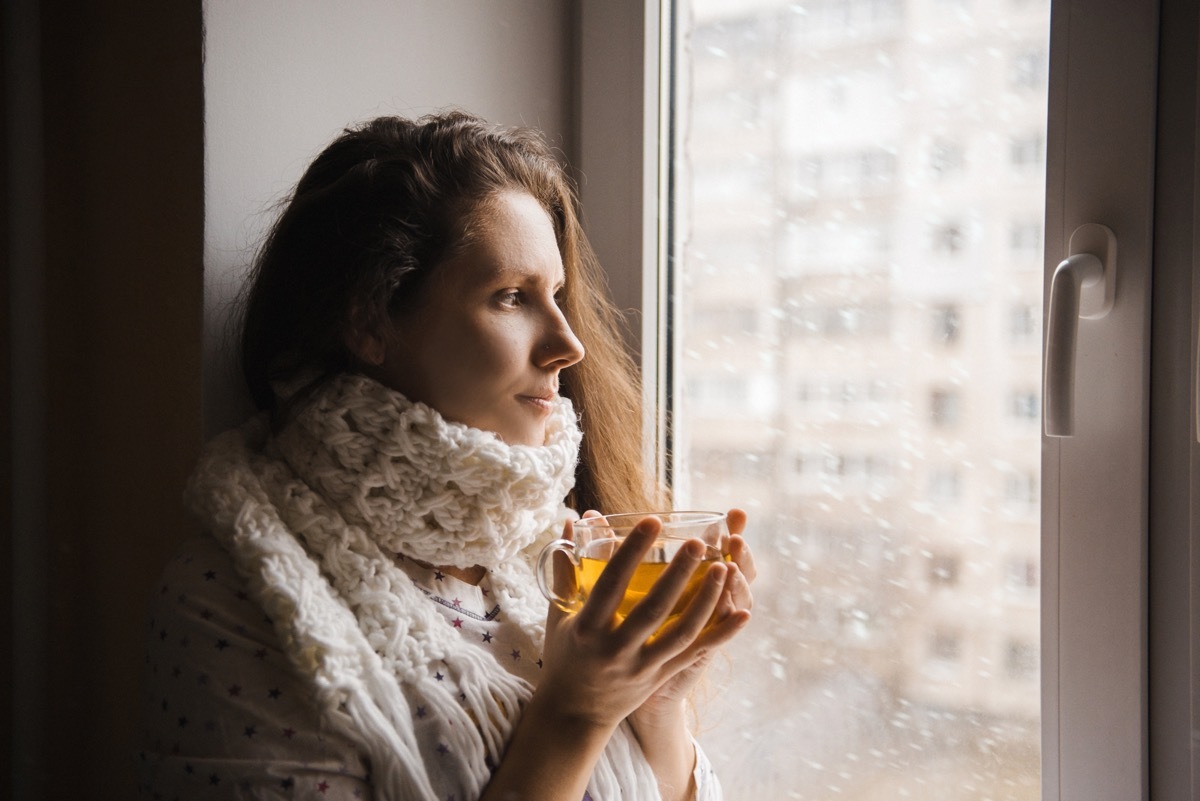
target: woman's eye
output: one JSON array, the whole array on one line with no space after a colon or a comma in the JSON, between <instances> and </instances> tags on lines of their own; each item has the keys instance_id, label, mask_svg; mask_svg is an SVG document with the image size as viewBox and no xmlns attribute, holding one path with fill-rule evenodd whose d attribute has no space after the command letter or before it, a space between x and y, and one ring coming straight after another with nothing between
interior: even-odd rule
<instances>
[{"instance_id":1,"label":"woman's eye","mask_svg":"<svg viewBox=\"0 0 1200 801\"><path fill-rule=\"evenodd\" d=\"M498 297L499 302L503 305L508 306L516 306L520 304L520 294L519 290L508 290L501 293Z\"/></svg>"}]
</instances>

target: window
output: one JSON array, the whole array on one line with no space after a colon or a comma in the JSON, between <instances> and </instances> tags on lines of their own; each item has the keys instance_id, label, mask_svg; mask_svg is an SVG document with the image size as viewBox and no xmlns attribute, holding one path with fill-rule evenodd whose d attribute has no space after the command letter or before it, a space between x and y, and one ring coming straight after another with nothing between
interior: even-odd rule
<instances>
[{"instance_id":1,"label":"window","mask_svg":"<svg viewBox=\"0 0 1200 801\"><path fill-rule=\"evenodd\" d=\"M1006 331L1008 340L1014 344L1023 344L1040 343L1041 326L1040 313L1031 303L1019 303L1010 307L1007 313L1007 322Z\"/></svg>"},{"instance_id":2,"label":"window","mask_svg":"<svg viewBox=\"0 0 1200 801\"><path fill-rule=\"evenodd\" d=\"M959 558L953 555L941 554L930 554L929 561L928 581L931 585L951 587L958 583L959 569Z\"/></svg>"},{"instance_id":3,"label":"window","mask_svg":"<svg viewBox=\"0 0 1200 801\"><path fill-rule=\"evenodd\" d=\"M1039 670L1039 652L1036 644L1028 641L1014 639L1007 642L1006 647L1004 664L1006 676L1012 680L1022 682L1030 682L1037 678Z\"/></svg>"},{"instance_id":4,"label":"window","mask_svg":"<svg viewBox=\"0 0 1200 801\"><path fill-rule=\"evenodd\" d=\"M961 313L959 307L955 305L944 305L933 309L933 339L935 343L950 345L958 340L961 321Z\"/></svg>"},{"instance_id":5,"label":"window","mask_svg":"<svg viewBox=\"0 0 1200 801\"><path fill-rule=\"evenodd\" d=\"M1041 415L1040 400L1038 392L1031 390L1013 390L1009 396L1009 415L1018 420L1030 422L1035 422L1039 420Z\"/></svg>"},{"instance_id":6,"label":"window","mask_svg":"<svg viewBox=\"0 0 1200 801\"><path fill-rule=\"evenodd\" d=\"M1039 490L1039 482L1037 477L1031 470L1009 470L1004 477L1004 490L1003 495L1006 506L1011 512L1018 514L1031 514L1037 509Z\"/></svg>"},{"instance_id":7,"label":"window","mask_svg":"<svg viewBox=\"0 0 1200 801\"><path fill-rule=\"evenodd\" d=\"M947 255L956 255L966 248L966 232L964 227L961 223L953 222L939 223L933 228L931 236L931 248L935 253Z\"/></svg>"},{"instance_id":8,"label":"window","mask_svg":"<svg viewBox=\"0 0 1200 801\"><path fill-rule=\"evenodd\" d=\"M940 466L933 468L930 472L928 496L930 500L939 503L952 503L958 501L962 494L962 475L959 469L953 466Z\"/></svg>"},{"instance_id":9,"label":"window","mask_svg":"<svg viewBox=\"0 0 1200 801\"><path fill-rule=\"evenodd\" d=\"M1028 136L1011 139L1009 153L1010 163L1015 167L1026 169L1041 166L1044 158L1044 138L1040 136Z\"/></svg>"},{"instance_id":10,"label":"window","mask_svg":"<svg viewBox=\"0 0 1200 801\"><path fill-rule=\"evenodd\" d=\"M1004 584L1009 590L1025 594L1037 589L1039 585L1038 577L1039 567L1038 560L1030 556L1010 557L1005 563Z\"/></svg>"},{"instance_id":11,"label":"window","mask_svg":"<svg viewBox=\"0 0 1200 801\"><path fill-rule=\"evenodd\" d=\"M965 164L964 149L960 143L942 139L933 141L929 151L929 167L939 179L962 172Z\"/></svg>"},{"instance_id":12,"label":"window","mask_svg":"<svg viewBox=\"0 0 1200 801\"><path fill-rule=\"evenodd\" d=\"M1009 235L1009 247L1015 254L1039 254L1042 247L1042 231L1040 222L1034 221L1023 221L1014 223L1010 226Z\"/></svg>"},{"instance_id":13,"label":"window","mask_svg":"<svg viewBox=\"0 0 1200 801\"><path fill-rule=\"evenodd\" d=\"M963 644L961 631L949 629L937 629L930 641L929 653L932 660L949 663L956 663L962 658Z\"/></svg>"},{"instance_id":14,"label":"window","mask_svg":"<svg viewBox=\"0 0 1200 801\"><path fill-rule=\"evenodd\" d=\"M682 419L678 466L693 464L735 428L753 453L769 441L789 456L764 470L746 497L725 496L732 479L707 468L686 474L687 504L752 505L755 545L788 580L755 588L766 618L757 653L772 654L770 668L738 662L737 675L757 676L722 714L744 722L712 749L748 760L730 799L858 797L878 780L884 797L899 797L911 770L940 786L934 753L973 740L972 723L929 725L935 715L970 722L1001 713L992 698L1009 689L1000 651L1006 636L1037 640L1037 616L1026 614L1016 632L993 605L1029 599L995 592L1012 546L1036 550L1038 531L1026 483L1013 488L1002 533L991 466L1011 444L1012 429L993 425L997 411L1015 403L1012 390L1039 382L1036 358L996 362L1006 343L1001 327L967 331L965 321L1004 320L1018 288L1024 298L1040 298L1040 275L1025 264L1041 245L1040 186L1028 176L1041 165L1044 135L1011 125L1012 110L979 104L979 119L959 111L974 102L989 74L980 55L993 45L999 53L1045 52L1044 31L1033 27L1015 45L993 20L972 24L973 5L956 6L948 21L925 30L915 4L898 0L880 8L877 24L865 23L871 3L849 1L782 5L684 4L677 15L686 84L677 84L679 133L673 272L683 349L702 351L704 336L691 337L735 288L708 271L708 251L691 245L720 233L777 256L736 286L738 309L756 297L756 320L781 322L778 338L755 340L785 391L771 416L705 426ZM764 99L770 136L733 138L708 125L705 104L733 104L735 93ZM987 167L1030 187L1000 199L993 178L975 185L967 179L967 141L1003 148L1011 139L1013 155ZM761 182L753 208L728 186L697 180L711 162L779 178ZM676 383L758 372L744 356L717 356L684 364ZM816 720L825 742L807 732L803 758L756 762L744 743L794 739ZM927 731L919 740L929 760L887 757L898 742L876 733ZM969 252L982 246L998 230L1001 259L967 270ZM1045 87L1011 93L1035 119ZM1025 786L1036 783L1037 760L1010 768ZM720 69L742 77L736 85L700 84ZM1024 712L1003 719L1024 733L1037 730ZM969 761L957 770L985 775L993 767ZM979 624L954 619L962 609L978 609ZM805 608L806 628L780 610ZM748 30L757 31L759 47L741 51ZM992 683L962 680L981 671L993 676ZM948 543L983 542L968 553ZM1020 64L1036 84L1038 65ZM954 801L978 797L964 786ZM969 29L973 46L960 47Z\"/></svg>"},{"instance_id":15,"label":"window","mask_svg":"<svg viewBox=\"0 0 1200 801\"><path fill-rule=\"evenodd\" d=\"M1015 53L1013 57L1010 78L1011 85L1017 90L1030 90L1042 88L1045 84L1048 59L1044 49L1036 48L1022 50Z\"/></svg>"},{"instance_id":16,"label":"window","mask_svg":"<svg viewBox=\"0 0 1200 801\"><path fill-rule=\"evenodd\" d=\"M961 395L957 390L949 389L934 389L930 397L930 418L934 426L943 428L957 425L960 421L962 412L961 407Z\"/></svg>"},{"instance_id":17,"label":"window","mask_svg":"<svg viewBox=\"0 0 1200 801\"><path fill-rule=\"evenodd\" d=\"M763 714L745 692L732 701L738 708L724 711L720 727L739 731L739 739L753 747L720 742L712 747L713 752L729 745L727 761L717 765L725 775L737 775L737 790L752 797L784 797L798 785L814 799L818 793L853 798L847 785L868 774L879 781L883 797L927 797L930 785L947 795L960 790L965 798L979 798L978 787L1003 788L1004 798L1038 799L1038 728L1045 725L1046 760L1048 801L1057 801L1052 788L1062 788L1063 797L1134 798L1144 778L1145 747L1132 733L1146 708L1136 688L1144 686L1144 671L1125 661L1128 654L1139 655L1137 646L1109 649L1113 635L1125 643L1137 604L1130 591L1138 586L1134 557L1109 564L1091 554L1082 560L1067 557L1082 553L1075 530L1060 516L1061 525L1048 525L1046 536L1056 562L1047 572L1045 596L1050 604L1041 614L1050 636L1045 657L1054 669L1042 674L1047 719L1037 723L1037 679L1022 683L1008 679L1005 666L1007 642L1038 642L1028 631L994 629L977 638L972 621L970 638L960 640L963 669L940 673L920 663L928 657L930 639L939 628L946 633L964 630L950 608L942 614L915 614L901 585L914 574L913 552L905 546L928 534L931 525L946 523L967 537L962 516L976 506L991 513L1001 528L976 529L968 536L995 535L998 556L972 552L966 563L972 565L972 573L994 588L1000 574L996 562L1022 541L1016 530L1034 531L1032 554L1037 554L1037 509L1027 516L995 515L1005 495L1003 474L1007 470L1037 472L1037 465L1006 466L1003 458L986 457L975 437L940 438L934 447L923 430L895 449L899 484L907 488L898 508L911 510L915 519L864 505L862 512L890 526L887 550L903 568L886 582L855 583L856 587L889 588L889 604L857 606L866 615L883 615L883 625L875 628L899 643L905 630L912 634L900 674L907 677L901 684L895 708L879 703L881 696L870 688L879 688L850 669L854 648L849 640L830 639L824 650L789 639L786 623L772 631L771 649L757 652L762 671L735 663L738 687L749 687L751 674L768 677L777 725L762 728ZM1024 324L1014 325L1003 307L966 305L966 313L981 323L971 329L972 340L988 329L1008 346L992 350L992 357L982 362L965 360L960 364L973 372L968 384L972 394L971 410L994 417L1010 387L1027 382L1015 369L1022 361L1034 365L1032 385L1036 385L1037 344L1040 340L1041 278L1027 268L1031 283L993 262L993 252L1000 251L1002 261L1026 263L1022 260L1005 258L1005 221L986 217L997 209L971 204L970 194L959 196L951 207L929 194L939 183L927 160L928 143L935 138L971 143L971 171L987 172L980 180L992 189L991 197L1030 190L1023 214L1036 216L1043 201L1038 185L1043 174L1039 163L1048 149L1058 157L1066 154L1061 172L1056 172L1047 207L1046 252L1049 259L1061 258L1069 234L1060 204L1066 195L1067 220L1093 218L1098 198L1115 199L1118 185L1132 186L1139 198L1147 196L1145 179L1154 172L1147 168L1145 148L1152 143L1153 120L1146 118L1156 99L1152 44L1145 32L1158 30L1149 3L1136 1L1110 8L1103 25L1089 28L1086 36L1078 35L1071 14L1057 14L1054 50L1059 56L1048 83L1058 86L1058 102L1066 97L1066 72L1072 72L1071 94L1077 110L1068 122L1062 105L1050 108L1050 137L1026 126L1037 117L1038 89L1007 93L1005 103L1034 101L1027 114L1012 107L973 106L972 113L999 111L1017 128L1007 128L988 117L984 133L956 126L952 121L925 135L917 150L910 146L897 148L898 177L894 185L926 201L891 230L895 236L886 271L869 275L859 272L834 275L809 272L780 282L797 302L789 303L786 296L771 295L768 305L784 323L777 363L781 386L796 386L796 375L814 372L813 364L794 361L815 344L831 347L816 354L822 372L846 359L842 349L855 343L841 338L788 343L793 308L804 305L833 305L827 294L830 279L840 281L859 305L863 297L884 298L891 311L886 342L909 344L928 337L928 308L949 299L958 300L954 292L984 292L993 285L1005 288L993 299L1011 307L1027 306L1031 313ZM845 130L857 130L870 142L886 144L910 107L932 111L956 108L945 104L946 93L906 90L904 79L893 76L891 89L875 74L871 80L886 91L863 92L850 83L826 76L828 52L822 52L815 70L812 63L802 65L809 74L798 80L791 70L772 70L770 59L792 45L786 14L772 12L765 4L756 4L766 22L755 22L759 45L742 48L755 54L745 67L720 66L746 80L758 79L785 88L770 105L779 142L792 154L827 152ZM889 776L886 768L875 774L868 750L857 751L851 765L844 761L848 739L824 726L817 734L810 723L814 718L856 726L869 720L904 733L921 732L917 744L924 755L936 753L940 728L928 726L924 710L929 709L992 709L987 714L1005 715L1006 760L991 760L973 775L976 785L969 787L931 777L917 760L907 760ZM1051 4L1045 0L1018 0L988 5L986 22L980 4L968 0L946 14L923 16L911 12L917 6L904 3L892 44L901 45L908 25L928 22L970 44L972 53L946 60L971 65L1001 87L1008 86L1006 52L1044 47L1044 24ZM1136 492L1143 479L1134 473L1138 441L1117 443L1118 437L1105 446L1115 450L1104 459L1128 477L1103 498L1094 489L1086 494L1105 510L1100 529L1122 520L1121 531L1137 532L1129 517L1145 510ZM783 546L791 535L775 530L771 521L784 521L786 528L806 518L838 516L839 500L828 494L804 497L794 504L784 492L766 524L755 533L771 545L771 555L791 553ZM953 275L933 258L929 230L940 221L963 221L972 247L977 242L986 258L975 262L980 269L964 270L956 263ZM733 29L748 12L722 4L688 5L676 14L676 52L686 59L697 55L686 46L688 31ZM918 347L896 361L875 356L874 365L896 383L899 408L922 418L930 382L912 384L908 368L924 369L924 354ZM837 621L840 611L861 598L833 601L839 578L781 598L778 609L802 610L805 620ZM945 506L910 499L928 494L929 477L938 467L958 466L977 503ZM1073 442L1050 443L1052 457L1062 453L1066 461L1053 461L1047 472L1047 499L1069 505L1081 490L1067 463L1079 456ZM784 230L794 222L792 211L845 214L855 209L848 203L840 208L811 199L805 206L745 215L756 219L759 232ZM806 428L803 434L789 430L789 419L803 425L784 402L779 405L780 420L770 426L777 443L795 446L797 439L816 446L833 441L827 434ZM1143 409L1134 419L1144 419L1144 398L1136 387L1145 374L1134 364L1118 372L1132 379L1133 389L1085 399L1090 408L1097 399L1108 405ZM785 785L778 793L763 785L761 767L794 764L799 753L818 767L797 766L802 781ZM703 231L711 237L712 218L687 209L684 218L673 217L674 232ZM972 708L970 699L937 691L950 683L959 689L976 682L996 689ZM1081 672L1079 655L1100 650L1115 657ZM677 94L676 119L686 126L691 98L685 85ZM694 146L695 129L688 129L685 136L673 137L669 143L678 157L686 158L684 143ZM987 48L986 35L970 26L983 25L1010 37L995 48ZM821 93L791 91L805 84L820 88L838 87L831 95L841 103L831 107ZM898 62L898 48L866 52L881 64ZM1084 131L1106 131L1102 147L1076 147L1086 140ZM1151 259L1142 242L1133 241L1134 265L1150 265ZM1130 231L1150 231L1145 213L1134 208ZM870 282L886 276L902 289L903 299ZM1124 301L1139 304L1139 279L1135 274ZM1114 552L1138 548L1139 537L1131 535L1114 548ZM680 75L697 75L708 70L693 59ZM1023 687L1034 692L1032 706L1016 701ZM846 437L862 434L844 420L836 421ZM947 191L971 188L964 180L945 181ZM1093 519L1097 512L1072 506L1074 517ZM780 181L770 190L786 201L787 181ZM985 375L996 376L996 389L986 389L978 384ZM677 269L683 266L682 250L670 250ZM1000 427L1002 438L1012 446L1012 427ZM801 16L808 3L789 6L788 13ZM889 420L876 433L904 425L898 420ZM805 693L802 682L806 679L817 682L813 693ZM921 629L905 629L916 618L926 621ZM1086 725L1089 718L1104 719L1102 728ZM1013 27L996 15L1016 14ZM821 627L832 636L838 627L833 621ZM846 717L846 709L864 712L864 718ZM691 228L687 216L706 221L697 228ZM1095 582L1098 571L1118 581ZM736 236L740 230L731 225L721 235ZM1100 629L1109 635L1106 643L1096 642ZM1066 57L1067 30L1071 31L1070 59ZM939 680L921 685L921 677L934 675ZM768 261L761 263L766 274L777 268ZM637 108L651 108L635 93ZM713 491L693 486L691 496ZM935 368L932 375L945 377L955 375ZM993 593L994 597L1013 602L1007 593ZM910 737L899 740L900 748L915 741ZM953 713L952 718L962 721L967 713ZM837 672L826 679L822 667ZM1028 600L1020 600L1018 609L1027 609ZM1125 599L1125 604L1113 604L1110 598ZM824 708L812 699L827 698ZM873 105L872 113L862 113L863 107ZM988 679L965 681L977 674ZM695 10L712 12L712 20ZM780 47L762 47L764 40ZM862 103L859 97L871 97L871 103ZM792 473L776 470L773 477ZM650 186L651 172L642 185ZM656 45L646 53L660 53ZM918 312L908 305L915 299ZM1104 625L1079 624L1088 620ZM803 108L803 115L788 111ZM776 166L777 176L787 171ZM654 215L644 210L643 220ZM879 218L878 207L870 209Z\"/></svg>"}]
</instances>

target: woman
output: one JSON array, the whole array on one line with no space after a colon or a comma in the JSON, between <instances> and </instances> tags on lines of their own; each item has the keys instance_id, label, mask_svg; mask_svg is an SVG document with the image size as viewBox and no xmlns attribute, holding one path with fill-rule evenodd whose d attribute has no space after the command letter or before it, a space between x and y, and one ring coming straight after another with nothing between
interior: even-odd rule
<instances>
[{"instance_id":1,"label":"woman","mask_svg":"<svg viewBox=\"0 0 1200 801\"><path fill-rule=\"evenodd\" d=\"M639 607L616 627L612 616L631 571L656 534L649 521L622 548L579 614L548 613L531 575L530 555L571 524L564 497L581 509L638 510L663 504L641 470L635 376L617 336L617 315L603 297L599 272L582 236L569 184L547 148L530 132L496 130L463 113L418 119L381 118L337 138L308 168L259 255L243 314L242 361L247 386L263 414L207 445L186 496L213 539L191 544L166 572L150 625L149 746L143 754L143 786L150 797L456 799L716 799L720 790L686 729L685 701L711 653L747 623L753 562L741 537L733 537L730 563L713 565L677 624L647 643L700 561L700 548L685 548ZM730 527L740 533L745 516L733 513Z\"/></svg>"}]
</instances>

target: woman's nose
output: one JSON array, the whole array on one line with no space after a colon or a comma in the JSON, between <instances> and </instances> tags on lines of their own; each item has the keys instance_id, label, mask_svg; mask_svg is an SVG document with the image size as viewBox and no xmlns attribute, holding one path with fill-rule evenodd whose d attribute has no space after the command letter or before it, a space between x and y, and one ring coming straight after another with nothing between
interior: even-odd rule
<instances>
[{"instance_id":1,"label":"woman's nose","mask_svg":"<svg viewBox=\"0 0 1200 801\"><path fill-rule=\"evenodd\" d=\"M537 359L539 366L563 369L581 361L585 355L585 349L574 333L562 312L556 307L540 347L537 352Z\"/></svg>"}]
</instances>

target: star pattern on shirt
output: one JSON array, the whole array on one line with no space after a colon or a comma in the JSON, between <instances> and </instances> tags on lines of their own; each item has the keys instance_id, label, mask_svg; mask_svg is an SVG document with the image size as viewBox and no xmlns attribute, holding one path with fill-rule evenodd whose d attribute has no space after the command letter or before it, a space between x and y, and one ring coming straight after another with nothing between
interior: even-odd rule
<instances>
[{"instance_id":1,"label":"star pattern on shirt","mask_svg":"<svg viewBox=\"0 0 1200 801\"><path fill-rule=\"evenodd\" d=\"M207 787L207 797L219 797L240 786L248 797L261 792L352 798L370 796L367 768L356 751L322 750L348 748L337 734L319 729L319 714L306 693L292 691L296 680L288 659L275 658L283 653L270 615L264 614L234 571L209 556L195 559L189 581L168 581L159 586L147 630L147 672L157 677L156 709L161 700L161 726L149 754L173 754L194 759L210 759L211 752L197 747L198 737L225 743L236 739L249 754L269 754L303 754L308 773L303 778L277 768L269 776L260 772L268 763L255 756L226 768L227 763L187 762L187 772L177 763L173 775ZM412 582L432 601L449 626L463 635L463 643L490 653L515 674L532 681L542 661L528 634L506 616L485 576L481 585L471 585L441 570L424 568L408 560ZM439 738L447 723L439 706L415 703L410 707L424 759L440 761L453 753L448 741ZM472 710L454 659L431 663L428 674L468 711ZM463 798L457 787L443 784L437 797L449 800ZM163 801L188 794L152 787L145 795L151 799L158 790ZM342 758L322 763L308 759L314 753L340 754ZM175 698L205 699L202 708ZM201 647L190 649L189 632L192 636ZM181 617L193 622L178 629Z\"/></svg>"}]
</instances>

